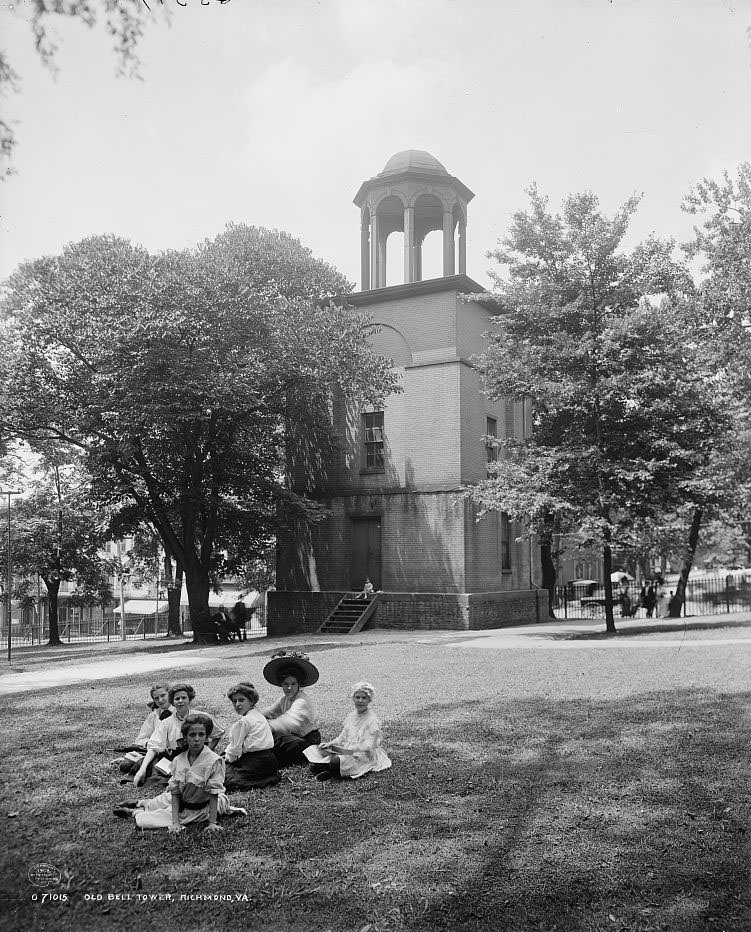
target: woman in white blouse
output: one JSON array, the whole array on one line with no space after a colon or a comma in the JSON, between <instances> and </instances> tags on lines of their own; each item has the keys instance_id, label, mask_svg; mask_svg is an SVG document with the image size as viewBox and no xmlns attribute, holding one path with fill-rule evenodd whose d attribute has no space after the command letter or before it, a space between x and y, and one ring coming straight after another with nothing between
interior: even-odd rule
<instances>
[{"instance_id":1,"label":"woman in white blouse","mask_svg":"<svg viewBox=\"0 0 751 932\"><path fill-rule=\"evenodd\" d=\"M306 747L320 743L319 721L313 702L303 688L318 682L319 672L304 652L290 650L283 650L276 653L264 668L263 675L267 681L282 688L283 694L277 702L262 711L270 726L274 739L274 751L279 767L308 764L302 752Z\"/></svg>"},{"instance_id":2,"label":"woman in white blouse","mask_svg":"<svg viewBox=\"0 0 751 932\"><path fill-rule=\"evenodd\" d=\"M182 725L190 713L199 711L190 707L195 695L195 689L189 684L174 684L169 691L170 704L174 707L174 713L169 717L159 722L152 735L148 740L144 759L133 780L136 787L148 777L151 764L164 757L172 760L185 749L182 731ZM212 718L213 726L208 743L210 749L214 750L219 740L224 734L224 729ZM164 785L167 778L163 778L159 781Z\"/></svg>"},{"instance_id":3,"label":"woman in white blouse","mask_svg":"<svg viewBox=\"0 0 751 932\"><path fill-rule=\"evenodd\" d=\"M227 792L238 790L242 791L277 784L280 780L276 758L273 751L274 737L266 719L255 707L260 696L252 683L241 682L231 688L227 694L240 718L231 727L228 733L228 743L224 753L226 765L225 782Z\"/></svg>"}]
</instances>

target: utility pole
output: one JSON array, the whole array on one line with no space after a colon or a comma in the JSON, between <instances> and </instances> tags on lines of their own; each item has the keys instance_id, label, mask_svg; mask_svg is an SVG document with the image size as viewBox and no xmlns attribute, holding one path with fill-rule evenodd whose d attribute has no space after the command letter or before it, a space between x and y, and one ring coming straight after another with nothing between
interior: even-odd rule
<instances>
[{"instance_id":1,"label":"utility pole","mask_svg":"<svg viewBox=\"0 0 751 932\"><path fill-rule=\"evenodd\" d=\"M8 662L11 663L12 643L11 593L12 587L12 567L11 544L12 539L11 528L11 496L21 494L20 491L3 490L0 494L7 495L7 516L8 526L7 535L8 539L7 544L7 578L6 601L6 619L8 627L8 638L7 642L8 658Z\"/></svg>"}]
</instances>

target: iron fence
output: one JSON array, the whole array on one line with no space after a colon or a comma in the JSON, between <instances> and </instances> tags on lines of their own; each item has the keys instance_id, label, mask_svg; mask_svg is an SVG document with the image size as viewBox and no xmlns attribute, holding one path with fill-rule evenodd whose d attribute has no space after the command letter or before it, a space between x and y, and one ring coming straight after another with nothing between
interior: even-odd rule
<instances>
[{"instance_id":1,"label":"iron fence","mask_svg":"<svg viewBox=\"0 0 751 932\"><path fill-rule=\"evenodd\" d=\"M58 627L60 638L64 644L95 643L123 640L147 640L167 637L168 621L166 609L157 613L125 615L125 637L123 633L120 613L111 608L93 607L80 608L64 605L58 611ZM20 648L46 644L49 639L49 623L46 611L39 613L35 607L23 608L14 606L12 613L11 636L11 648ZM247 637L258 638L266 635L266 607L262 605L252 610L246 629ZM181 610L181 633L187 638L192 638L193 634L188 610ZM0 648L8 644L8 632L7 621L3 618L0 628Z\"/></svg>"},{"instance_id":2,"label":"iron fence","mask_svg":"<svg viewBox=\"0 0 751 932\"><path fill-rule=\"evenodd\" d=\"M682 616L717 615L751 611L751 571L721 575L689 577L682 612ZM603 586L591 585L580 587L569 585L556 587L553 608L558 619L590 618L604 616L605 595ZM629 617L658 618L656 607L650 614L642 602L639 589L632 584L628 591L631 604ZM624 616L628 615L628 608L619 597L618 587L614 584L613 598L615 614ZM671 598L676 590L677 583L668 581L665 585Z\"/></svg>"}]
</instances>

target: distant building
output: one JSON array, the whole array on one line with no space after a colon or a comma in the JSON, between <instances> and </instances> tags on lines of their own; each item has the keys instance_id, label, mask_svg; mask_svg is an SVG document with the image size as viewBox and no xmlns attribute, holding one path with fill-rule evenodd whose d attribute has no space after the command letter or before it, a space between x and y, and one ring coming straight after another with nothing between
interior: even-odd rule
<instances>
[{"instance_id":1,"label":"distant building","mask_svg":"<svg viewBox=\"0 0 751 932\"><path fill-rule=\"evenodd\" d=\"M322 454L323 467L311 473L310 459L291 450L292 485L322 502L332 514L317 526L296 528L279 538L276 591L269 600L269 633L316 628L343 593L361 589L367 577L382 594L374 620L375 626L474 628L536 620L547 615L546 593L540 593L537 548L516 540L522 530L497 513L477 521L477 508L462 497L462 489L487 477L487 463L499 453L484 437L525 437L531 429L529 407L522 401L492 401L483 393L480 374L471 360L486 347L485 335L499 307L482 299L483 288L466 275L467 206L474 194L428 153L410 149L391 158L381 173L362 184L354 200L361 212L362 291L349 297L350 304L376 321L370 340L374 351L391 358L401 377L403 392L390 397L381 409L351 410L340 404L333 407L338 449ZM422 280L423 241L434 230L442 236L442 277ZM387 239L393 234L403 234L404 284L387 284Z\"/></svg>"}]
</instances>

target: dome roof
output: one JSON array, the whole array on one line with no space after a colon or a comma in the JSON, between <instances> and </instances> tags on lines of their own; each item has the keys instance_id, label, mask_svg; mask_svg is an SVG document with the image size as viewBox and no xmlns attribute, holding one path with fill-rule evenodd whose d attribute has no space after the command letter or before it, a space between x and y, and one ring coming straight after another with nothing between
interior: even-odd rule
<instances>
[{"instance_id":1,"label":"dome roof","mask_svg":"<svg viewBox=\"0 0 751 932\"><path fill-rule=\"evenodd\" d=\"M390 158L380 176L408 171L437 173L448 175L447 169L427 151L411 149L397 153Z\"/></svg>"}]
</instances>

